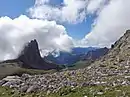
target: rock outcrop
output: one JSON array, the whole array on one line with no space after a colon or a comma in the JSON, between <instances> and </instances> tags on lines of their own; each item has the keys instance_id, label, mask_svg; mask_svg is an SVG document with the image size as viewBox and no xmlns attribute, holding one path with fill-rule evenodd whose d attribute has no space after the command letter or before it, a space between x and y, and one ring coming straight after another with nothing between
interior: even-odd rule
<instances>
[{"instance_id":1,"label":"rock outcrop","mask_svg":"<svg viewBox=\"0 0 130 97\"><path fill-rule=\"evenodd\" d=\"M30 42L25 46L23 50L20 54L18 58L18 60L22 62L23 63L22 67L25 68L38 69L42 69L46 70L51 69L56 69L59 67L57 65L52 63L48 61L43 59L40 54L39 47L38 49L38 44L35 38L34 40L30 40L32 41Z\"/></svg>"}]
</instances>

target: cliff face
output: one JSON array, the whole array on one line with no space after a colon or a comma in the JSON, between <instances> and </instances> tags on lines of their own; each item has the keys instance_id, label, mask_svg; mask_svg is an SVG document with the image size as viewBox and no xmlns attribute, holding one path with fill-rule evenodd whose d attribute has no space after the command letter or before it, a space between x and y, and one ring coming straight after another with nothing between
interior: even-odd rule
<instances>
[{"instance_id":1,"label":"cliff face","mask_svg":"<svg viewBox=\"0 0 130 97\"><path fill-rule=\"evenodd\" d=\"M22 62L23 62L23 68L27 68L42 69L46 70L51 69L56 69L57 67L57 65L44 60L41 56L40 53L37 41L36 40L35 38L34 40L30 40L32 41L28 43L23 50L19 56L18 59L19 60Z\"/></svg>"}]
</instances>

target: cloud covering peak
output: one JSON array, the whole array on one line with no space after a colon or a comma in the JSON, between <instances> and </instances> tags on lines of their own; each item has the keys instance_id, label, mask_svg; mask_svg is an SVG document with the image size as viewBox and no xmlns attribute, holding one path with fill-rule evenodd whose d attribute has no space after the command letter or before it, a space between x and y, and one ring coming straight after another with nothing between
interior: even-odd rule
<instances>
[{"instance_id":1,"label":"cloud covering peak","mask_svg":"<svg viewBox=\"0 0 130 97\"><path fill-rule=\"evenodd\" d=\"M70 51L73 45L72 40L72 38L67 35L66 29L62 25L58 25L55 21L49 21L45 20L31 19L28 17L24 15L22 15L17 18L13 19L12 19L6 16L7 17L1 17L0 20L0 54L0 60L12 58L14 58L17 56L24 44L33 39L37 39L37 40L39 43L40 49L42 49L42 54L43 56L47 54L46 53L56 50L63 51Z\"/></svg>"}]
</instances>

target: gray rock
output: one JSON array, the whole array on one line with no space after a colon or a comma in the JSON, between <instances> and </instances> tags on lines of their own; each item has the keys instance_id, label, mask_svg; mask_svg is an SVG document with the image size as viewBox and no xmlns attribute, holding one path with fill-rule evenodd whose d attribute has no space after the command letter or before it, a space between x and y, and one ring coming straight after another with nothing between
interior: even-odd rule
<instances>
[{"instance_id":1,"label":"gray rock","mask_svg":"<svg viewBox=\"0 0 130 97\"><path fill-rule=\"evenodd\" d=\"M28 86L26 85L24 86L23 86L20 88L19 89L20 92L26 92L28 88Z\"/></svg>"},{"instance_id":2,"label":"gray rock","mask_svg":"<svg viewBox=\"0 0 130 97\"><path fill-rule=\"evenodd\" d=\"M10 82L6 82L6 83L1 86L3 86L10 87L12 83Z\"/></svg>"},{"instance_id":3,"label":"gray rock","mask_svg":"<svg viewBox=\"0 0 130 97\"><path fill-rule=\"evenodd\" d=\"M83 82L82 84L81 82L81 87L85 87L90 85L91 84L87 82Z\"/></svg>"},{"instance_id":4,"label":"gray rock","mask_svg":"<svg viewBox=\"0 0 130 97\"><path fill-rule=\"evenodd\" d=\"M103 95L103 92L97 92L98 95Z\"/></svg>"},{"instance_id":5,"label":"gray rock","mask_svg":"<svg viewBox=\"0 0 130 97\"><path fill-rule=\"evenodd\" d=\"M37 91L38 87L39 86L33 85L29 87L26 92L29 93L36 91Z\"/></svg>"},{"instance_id":6,"label":"gray rock","mask_svg":"<svg viewBox=\"0 0 130 97\"><path fill-rule=\"evenodd\" d=\"M7 82L4 80L0 80L0 86L1 86L5 83Z\"/></svg>"},{"instance_id":7,"label":"gray rock","mask_svg":"<svg viewBox=\"0 0 130 97\"><path fill-rule=\"evenodd\" d=\"M2 80L7 81L14 81L21 82L23 81L19 78L21 77L15 76L8 76Z\"/></svg>"},{"instance_id":8,"label":"gray rock","mask_svg":"<svg viewBox=\"0 0 130 97\"><path fill-rule=\"evenodd\" d=\"M19 78L21 77L15 76L8 76L2 80L8 82L9 82L13 84L19 84L23 81Z\"/></svg>"}]
</instances>

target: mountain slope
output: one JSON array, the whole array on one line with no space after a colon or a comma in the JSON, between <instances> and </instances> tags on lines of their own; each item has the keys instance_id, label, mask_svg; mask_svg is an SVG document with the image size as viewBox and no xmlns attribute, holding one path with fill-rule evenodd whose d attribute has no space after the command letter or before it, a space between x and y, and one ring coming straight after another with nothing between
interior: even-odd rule
<instances>
[{"instance_id":1,"label":"mountain slope","mask_svg":"<svg viewBox=\"0 0 130 97\"><path fill-rule=\"evenodd\" d=\"M122 66L122 67L128 65L130 65L130 30L127 30L125 34L117 41L116 40L115 44L113 44L111 49L110 49L109 53L100 60L97 62L96 63L109 66L109 65Z\"/></svg>"},{"instance_id":2,"label":"mountain slope","mask_svg":"<svg viewBox=\"0 0 130 97\"><path fill-rule=\"evenodd\" d=\"M87 71L86 73L91 80L92 80L93 77L93 82L99 82L99 84L104 84L100 82L103 82L110 86L126 85L130 85L130 30L127 30L125 34L117 41L112 46L112 47L108 53L108 54L103 57L99 60L94 62L92 65L85 69Z\"/></svg>"}]
</instances>

